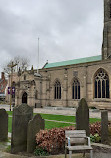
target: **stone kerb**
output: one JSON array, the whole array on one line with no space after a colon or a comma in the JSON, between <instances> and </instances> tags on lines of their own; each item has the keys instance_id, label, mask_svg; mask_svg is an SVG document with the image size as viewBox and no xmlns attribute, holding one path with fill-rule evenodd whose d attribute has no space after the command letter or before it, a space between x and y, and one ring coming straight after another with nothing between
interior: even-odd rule
<instances>
[{"instance_id":1,"label":"stone kerb","mask_svg":"<svg viewBox=\"0 0 111 158\"><path fill-rule=\"evenodd\" d=\"M0 109L0 141L6 141L8 138L8 115L5 109Z\"/></svg>"},{"instance_id":2,"label":"stone kerb","mask_svg":"<svg viewBox=\"0 0 111 158\"><path fill-rule=\"evenodd\" d=\"M40 114L36 114L38 115L35 115L33 119L29 121L28 125L27 140L27 151L28 153L32 153L34 150L36 146L36 143L35 138L37 137L35 137L38 132L42 129L42 131L45 127L45 120L43 119L42 118Z\"/></svg>"},{"instance_id":3,"label":"stone kerb","mask_svg":"<svg viewBox=\"0 0 111 158\"><path fill-rule=\"evenodd\" d=\"M86 130L86 133L88 137L90 135L89 124L89 110L86 100L83 98L82 98L79 103L79 105L76 112L76 126L77 130Z\"/></svg>"},{"instance_id":4,"label":"stone kerb","mask_svg":"<svg viewBox=\"0 0 111 158\"><path fill-rule=\"evenodd\" d=\"M33 111L32 107L31 107L26 104L23 104L19 106L14 108L13 111L12 126L12 130L11 145L11 153L15 153L25 151L27 150L27 134L28 122L32 119L33 115Z\"/></svg>"}]
</instances>

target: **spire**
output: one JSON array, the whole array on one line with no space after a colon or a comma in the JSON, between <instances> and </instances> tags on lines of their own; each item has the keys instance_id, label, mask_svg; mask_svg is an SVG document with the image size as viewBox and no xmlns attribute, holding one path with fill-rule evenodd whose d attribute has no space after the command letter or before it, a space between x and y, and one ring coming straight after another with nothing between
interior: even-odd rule
<instances>
[{"instance_id":1,"label":"spire","mask_svg":"<svg viewBox=\"0 0 111 158\"><path fill-rule=\"evenodd\" d=\"M31 73L34 74L33 64L31 68Z\"/></svg>"},{"instance_id":2,"label":"spire","mask_svg":"<svg viewBox=\"0 0 111 158\"><path fill-rule=\"evenodd\" d=\"M31 71L33 71L33 66L32 64Z\"/></svg>"},{"instance_id":3,"label":"spire","mask_svg":"<svg viewBox=\"0 0 111 158\"><path fill-rule=\"evenodd\" d=\"M105 60L103 59L107 59L111 58L111 0L104 0L104 24L103 37L102 52L102 59Z\"/></svg>"}]
</instances>

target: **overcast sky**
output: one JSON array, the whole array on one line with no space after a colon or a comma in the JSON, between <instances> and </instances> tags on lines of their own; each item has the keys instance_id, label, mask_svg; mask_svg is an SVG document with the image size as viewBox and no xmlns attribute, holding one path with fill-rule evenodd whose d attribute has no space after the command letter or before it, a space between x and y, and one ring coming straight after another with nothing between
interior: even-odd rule
<instances>
[{"instance_id":1,"label":"overcast sky","mask_svg":"<svg viewBox=\"0 0 111 158\"><path fill-rule=\"evenodd\" d=\"M103 0L0 0L0 71L2 71L1 66L9 60L15 56L24 56L30 59L30 65L34 64L34 68L38 67L37 66L38 56L38 36L40 39L39 43L40 51L40 67L46 63L47 59L49 63L54 62L68 60L90 56L100 55L101 53L102 38L103 28Z\"/></svg>"}]
</instances>

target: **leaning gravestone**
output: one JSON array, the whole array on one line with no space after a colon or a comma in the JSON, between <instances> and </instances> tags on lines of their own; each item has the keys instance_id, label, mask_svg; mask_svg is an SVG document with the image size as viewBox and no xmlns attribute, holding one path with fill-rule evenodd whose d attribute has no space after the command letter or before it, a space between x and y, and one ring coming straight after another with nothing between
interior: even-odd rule
<instances>
[{"instance_id":1,"label":"leaning gravestone","mask_svg":"<svg viewBox=\"0 0 111 158\"><path fill-rule=\"evenodd\" d=\"M108 111L107 110L103 110L101 113L101 142L104 144L108 142Z\"/></svg>"},{"instance_id":2,"label":"leaning gravestone","mask_svg":"<svg viewBox=\"0 0 111 158\"><path fill-rule=\"evenodd\" d=\"M89 124L89 110L86 100L83 98L82 98L79 103L79 105L76 112L76 129L79 130L86 130L86 135L89 136L90 135Z\"/></svg>"},{"instance_id":3,"label":"leaning gravestone","mask_svg":"<svg viewBox=\"0 0 111 158\"><path fill-rule=\"evenodd\" d=\"M27 104L23 104L19 106L14 108L13 111L12 127L12 131L11 146L11 153L15 153L19 152L26 151L27 147L27 134L28 122L32 119L33 115L33 109L29 106Z\"/></svg>"},{"instance_id":4,"label":"leaning gravestone","mask_svg":"<svg viewBox=\"0 0 111 158\"><path fill-rule=\"evenodd\" d=\"M28 125L27 140L27 152L30 153L34 152L34 150L36 146L36 134L42 129L43 130L45 126L45 122L44 119L42 119L41 115L37 114L38 115L35 115L33 119L29 121Z\"/></svg>"},{"instance_id":5,"label":"leaning gravestone","mask_svg":"<svg viewBox=\"0 0 111 158\"><path fill-rule=\"evenodd\" d=\"M8 139L8 115L5 109L0 109L0 141L4 141Z\"/></svg>"}]
</instances>

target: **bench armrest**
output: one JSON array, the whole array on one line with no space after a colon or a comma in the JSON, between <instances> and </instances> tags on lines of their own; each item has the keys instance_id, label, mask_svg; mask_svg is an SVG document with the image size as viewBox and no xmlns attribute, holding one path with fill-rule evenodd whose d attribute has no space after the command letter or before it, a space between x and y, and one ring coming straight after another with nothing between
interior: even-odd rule
<instances>
[{"instance_id":1,"label":"bench armrest","mask_svg":"<svg viewBox=\"0 0 111 158\"><path fill-rule=\"evenodd\" d=\"M88 140L88 146L91 146L90 139L90 137L86 137Z\"/></svg>"},{"instance_id":2,"label":"bench armrest","mask_svg":"<svg viewBox=\"0 0 111 158\"><path fill-rule=\"evenodd\" d=\"M68 146L72 145L71 144L70 141L70 137L66 137L66 138L68 141Z\"/></svg>"}]
</instances>

